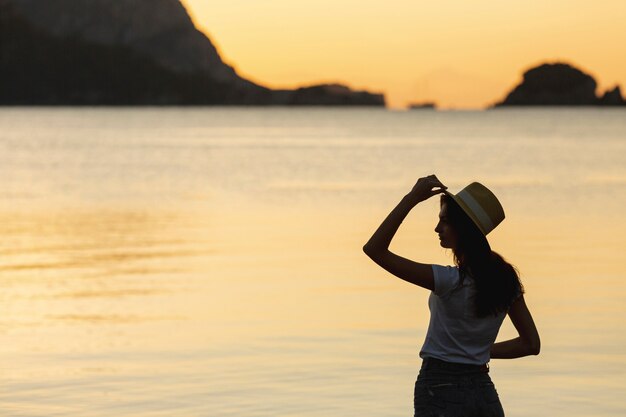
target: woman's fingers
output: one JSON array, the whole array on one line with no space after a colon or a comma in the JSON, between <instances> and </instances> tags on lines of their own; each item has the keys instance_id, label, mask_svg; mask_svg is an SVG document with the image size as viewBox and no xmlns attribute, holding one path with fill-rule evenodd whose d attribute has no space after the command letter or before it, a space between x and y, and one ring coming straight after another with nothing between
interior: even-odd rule
<instances>
[{"instance_id":1,"label":"woman's fingers","mask_svg":"<svg viewBox=\"0 0 626 417\"><path fill-rule=\"evenodd\" d=\"M417 182L411 191L411 194L416 197L417 201L422 201L444 192L447 188L434 174L425 177L419 178Z\"/></svg>"},{"instance_id":2,"label":"woman's fingers","mask_svg":"<svg viewBox=\"0 0 626 417\"><path fill-rule=\"evenodd\" d=\"M439 185L442 187L447 188L435 175L432 175L433 180Z\"/></svg>"},{"instance_id":3,"label":"woman's fingers","mask_svg":"<svg viewBox=\"0 0 626 417\"><path fill-rule=\"evenodd\" d=\"M417 182L415 186L424 186L430 189L434 187L439 187L445 190L447 187L434 175L428 175L430 176L420 178Z\"/></svg>"},{"instance_id":4,"label":"woman's fingers","mask_svg":"<svg viewBox=\"0 0 626 417\"><path fill-rule=\"evenodd\" d=\"M431 190L431 196L434 196L438 194L441 194L445 192L445 189L439 188L441 189L437 189Z\"/></svg>"},{"instance_id":5,"label":"woman's fingers","mask_svg":"<svg viewBox=\"0 0 626 417\"><path fill-rule=\"evenodd\" d=\"M436 177L437 176L433 174L423 178L428 182L431 187L440 187L443 189L447 189L447 186L446 186Z\"/></svg>"}]
</instances>

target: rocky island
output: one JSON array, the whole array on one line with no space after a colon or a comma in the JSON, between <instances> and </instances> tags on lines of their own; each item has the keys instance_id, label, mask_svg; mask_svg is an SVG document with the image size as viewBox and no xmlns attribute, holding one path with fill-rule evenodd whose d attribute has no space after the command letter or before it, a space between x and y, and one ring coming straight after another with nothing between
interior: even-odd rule
<instances>
[{"instance_id":1,"label":"rocky island","mask_svg":"<svg viewBox=\"0 0 626 417\"><path fill-rule=\"evenodd\" d=\"M354 91L345 86L333 84L317 85L290 90L273 90L245 79L223 61L210 39L196 28L180 0L0 0L0 104L9 105L360 105L385 106L384 96L363 91Z\"/></svg>"},{"instance_id":2,"label":"rocky island","mask_svg":"<svg viewBox=\"0 0 626 417\"><path fill-rule=\"evenodd\" d=\"M618 86L599 97L596 95L597 83L592 76L566 63L546 63L530 69L523 74L523 81L510 92L503 101L495 104L496 107L505 106L564 106L626 105Z\"/></svg>"}]
</instances>

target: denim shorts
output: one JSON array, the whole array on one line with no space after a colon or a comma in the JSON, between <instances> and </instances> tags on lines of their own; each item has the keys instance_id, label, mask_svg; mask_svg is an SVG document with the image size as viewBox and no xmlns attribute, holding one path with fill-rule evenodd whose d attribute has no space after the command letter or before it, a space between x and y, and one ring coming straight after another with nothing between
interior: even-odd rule
<instances>
[{"instance_id":1,"label":"denim shorts","mask_svg":"<svg viewBox=\"0 0 626 417\"><path fill-rule=\"evenodd\" d=\"M458 364L446 362L431 358L425 358L415 385L414 396L414 417L504 417L504 412L494 385L488 373L488 368L474 365Z\"/></svg>"}]
</instances>

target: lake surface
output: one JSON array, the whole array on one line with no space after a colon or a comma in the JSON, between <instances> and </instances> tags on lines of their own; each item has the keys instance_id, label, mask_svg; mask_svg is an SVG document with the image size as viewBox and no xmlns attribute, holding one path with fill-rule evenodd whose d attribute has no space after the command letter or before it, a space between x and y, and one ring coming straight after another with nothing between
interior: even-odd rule
<instances>
[{"instance_id":1,"label":"lake surface","mask_svg":"<svg viewBox=\"0 0 626 417\"><path fill-rule=\"evenodd\" d=\"M428 322L427 291L388 275L362 255L361 248L372 232L420 176L435 173L454 193L476 179L491 188L502 201L508 218L489 236L492 246L520 269L528 303L543 339L540 356L491 362L491 372L508 416L613 416L626 415L626 273L623 266L626 243L626 111L622 109L508 109L478 112L390 111L374 109L100 108L0 108L0 408L2 416L140 416L412 416L413 385L421 362L418 356ZM440 248L435 231L439 202L433 198L417 206L403 224L391 247L395 252L419 261L451 265L451 254ZM498 340L516 336L507 319Z\"/></svg>"}]
</instances>

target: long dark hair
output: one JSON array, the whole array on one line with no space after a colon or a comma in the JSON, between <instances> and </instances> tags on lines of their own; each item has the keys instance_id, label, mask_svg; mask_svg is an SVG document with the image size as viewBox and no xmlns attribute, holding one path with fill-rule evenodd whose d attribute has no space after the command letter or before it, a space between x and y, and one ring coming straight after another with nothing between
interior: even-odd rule
<instances>
[{"instance_id":1,"label":"long dark hair","mask_svg":"<svg viewBox=\"0 0 626 417\"><path fill-rule=\"evenodd\" d=\"M457 244L453 250L455 263L459 268L462 279L468 275L474 280L476 289L475 306L477 315L481 317L506 312L515 299L524 292L517 270L500 255L492 250L486 238L474 223L450 195L442 194L441 199L441 206L446 205L446 219L457 235Z\"/></svg>"}]
</instances>

